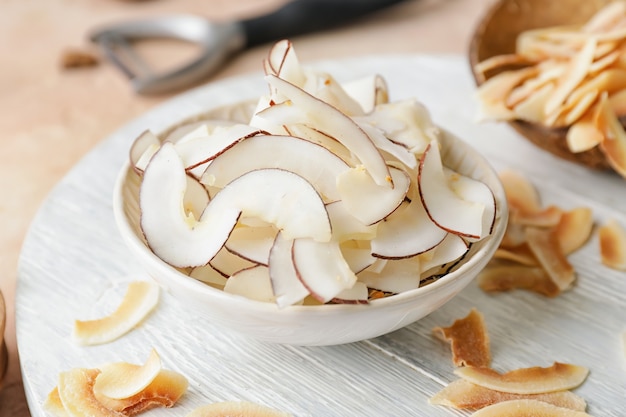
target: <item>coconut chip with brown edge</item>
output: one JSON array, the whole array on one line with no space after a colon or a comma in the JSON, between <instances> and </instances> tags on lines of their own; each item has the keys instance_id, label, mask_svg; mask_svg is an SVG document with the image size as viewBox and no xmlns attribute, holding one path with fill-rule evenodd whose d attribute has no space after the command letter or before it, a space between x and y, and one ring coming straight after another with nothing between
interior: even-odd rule
<instances>
[{"instance_id":1,"label":"coconut chip with brown edge","mask_svg":"<svg viewBox=\"0 0 626 417\"><path fill-rule=\"evenodd\" d=\"M50 392L44 404L44 409L58 417L89 415L95 417L129 417L155 407L172 407L187 390L188 382L184 376L174 371L162 369L158 353L154 349L144 365L137 365L124 362L111 363L98 368L74 368L60 373L57 386Z\"/></svg>"}]
</instances>

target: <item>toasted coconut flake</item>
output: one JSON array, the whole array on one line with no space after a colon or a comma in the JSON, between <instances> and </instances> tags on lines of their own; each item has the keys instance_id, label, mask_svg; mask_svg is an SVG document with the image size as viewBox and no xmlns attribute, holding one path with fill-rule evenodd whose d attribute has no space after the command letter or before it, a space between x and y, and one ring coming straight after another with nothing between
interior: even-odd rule
<instances>
[{"instance_id":1,"label":"toasted coconut flake","mask_svg":"<svg viewBox=\"0 0 626 417\"><path fill-rule=\"evenodd\" d=\"M600 144L604 139L604 134L598 124L597 117L595 109L590 110L571 126L569 128L566 135L566 140L568 148L572 153L577 153L589 150Z\"/></svg>"},{"instance_id":2,"label":"toasted coconut flake","mask_svg":"<svg viewBox=\"0 0 626 417\"><path fill-rule=\"evenodd\" d=\"M592 417L583 411L577 411L553 405L542 401L527 399L520 399L501 402L484 408L472 414L472 417L527 417L531 416L550 417Z\"/></svg>"},{"instance_id":3,"label":"toasted coconut flake","mask_svg":"<svg viewBox=\"0 0 626 417\"><path fill-rule=\"evenodd\" d=\"M552 281L543 268L511 264L504 264L500 265L490 265L481 272L478 278L478 284L483 291L490 292L502 292L517 289L522 289L535 292L550 297L556 297L561 292L557 285Z\"/></svg>"},{"instance_id":4,"label":"toasted coconut flake","mask_svg":"<svg viewBox=\"0 0 626 417\"><path fill-rule=\"evenodd\" d=\"M533 67L529 67L518 71L505 71L489 79L478 88L477 92L477 96L481 105L482 118L487 119L507 120L515 118L515 113L505 105L506 97L510 94L512 90L523 82L537 73L537 69Z\"/></svg>"},{"instance_id":5,"label":"toasted coconut flake","mask_svg":"<svg viewBox=\"0 0 626 417\"><path fill-rule=\"evenodd\" d=\"M501 248L509 249L513 249L517 250L518 246L525 244L526 240L524 231L525 227L512 221L512 215L510 215L506 230L500 245Z\"/></svg>"},{"instance_id":6,"label":"toasted coconut flake","mask_svg":"<svg viewBox=\"0 0 626 417\"><path fill-rule=\"evenodd\" d=\"M590 78L582 83L577 89L573 91L568 99L571 102L576 102L592 91L598 91L602 94L612 94L612 93L626 88L626 70L618 68L610 68Z\"/></svg>"},{"instance_id":7,"label":"toasted coconut flake","mask_svg":"<svg viewBox=\"0 0 626 417\"><path fill-rule=\"evenodd\" d=\"M626 271L626 229L615 219L610 219L598 229L601 260L603 264L611 268L619 270Z\"/></svg>"},{"instance_id":8,"label":"toasted coconut flake","mask_svg":"<svg viewBox=\"0 0 626 417\"><path fill-rule=\"evenodd\" d=\"M597 101L600 94L599 90L592 90L586 94L582 97L577 102L567 103L568 105L565 112L561 115L562 119L562 125L566 126L570 126L576 122L586 113L590 110Z\"/></svg>"},{"instance_id":9,"label":"toasted coconut flake","mask_svg":"<svg viewBox=\"0 0 626 417\"><path fill-rule=\"evenodd\" d=\"M616 50L607 54L593 62L589 69L589 74L596 74L606 69L617 62L621 55L622 51ZM616 44L613 44L612 47L614 48Z\"/></svg>"},{"instance_id":10,"label":"toasted coconut flake","mask_svg":"<svg viewBox=\"0 0 626 417\"><path fill-rule=\"evenodd\" d=\"M614 170L624 177L626 177L626 132L620 122L615 113L611 110L606 98L601 102L602 108L602 116L606 130L605 134L605 138L599 145L608 162Z\"/></svg>"},{"instance_id":11,"label":"toasted coconut flake","mask_svg":"<svg viewBox=\"0 0 626 417\"><path fill-rule=\"evenodd\" d=\"M556 406L578 411L586 411L586 403L583 398L569 391L560 391L548 393L536 394L521 394L507 393L493 390L474 384L463 379L459 379L449 384L444 388L429 399L429 403L437 405L442 405L452 407L458 409L480 409L493 404L518 399L531 399L548 403Z\"/></svg>"},{"instance_id":12,"label":"toasted coconut flake","mask_svg":"<svg viewBox=\"0 0 626 417\"><path fill-rule=\"evenodd\" d=\"M142 321L153 309L157 305L159 296L159 288L156 284L145 281L134 281L129 284L122 301L116 310L110 315L99 319L86 321L76 320L74 325L73 336L74 340L83 345L91 345L107 343L120 337L130 331Z\"/></svg>"},{"instance_id":13,"label":"toasted coconut flake","mask_svg":"<svg viewBox=\"0 0 626 417\"><path fill-rule=\"evenodd\" d=\"M534 227L527 227L525 230L526 238L529 247L541 265L560 290L564 290L570 287L575 280L576 274L573 267L561 250L558 238L554 228L549 229Z\"/></svg>"},{"instance_id":14,"label":"toasted coconut flake","mask_svg":"<svg viewBox=\"0 0 626 417\"><path fill-rule=\"evenodd\" d=\"M609 97L608 96L609 105L612 111L619 116L626 115L626 89L623 89L616 92Z\"/></svg>"},{"instance_id":15,"label":"toasted coconut flake","mask_svg":"<svg viewBox=\"0 0 626 417\"><path fill-rule=\"evenodd\" d=\"M578 54L572 60L568 69L564 75L550 99L546 104L546 114L550 114L556 111L561 104L565 101L568 96L586 76L593 61L597 43L595 38L591 38L586 41L584 46Z\"/></svg>"},{"instance_id":16,"label":"toasted coconut flake","mask_svg":"<svg viewBox=\"0 0 626 417\"><path fill-rule=\"evenodd\" d=\"M531 95L535 94L540 90L550 86L550 90L553 89L557 79L560 78L565 70L565 66L555 61L545 61L537 65L540 71L536 77L527 79L524 83L512 90L510 95L506 98L506 105L509 107L515 107L523 101L527 100Z\"/></svg>"},{"instance_id":17,"label":"toasted coconut flake","mask_svg":"<svg viewBox=\"0 0 626 417\"><path fill-rule=\"evenodd\" d=\"M556 227L555 231L561 250L564 255L568 255L579 249L589 238L592 232L594 223L592 210L587 207L579 207L571 210L563 212L559 223Z\"/></svg>"},{"instance_id":18,"label":"toasted coconut flake","mask_svg":"<svg viewBox=\"0 0 626 417\"><path fill-rule=\"evenodd\" d=\"M58 392L62 404L67 414L71 416L115 417L126 417L123 413L111 410L97 400L93 392L93 388L96 378L100 372L98 369L75 368L68 371L62 372L59 376Z\"/></svg>"},{"instance_id":19,"label":"toasted coconut flake","mask_svg":"<svg viewBox=\"0 0 626 417\"><path fill-rule=\"evenodd\" d=\"M477 72L483 73L500 67L512 65L523 65L531 63L527 58L521 55L517 54L507 54L503 55L497 55L489 58L475 65L474 69Z\"/></svg>"},{"instance_id":20,"label":"toasted coconut flake","mask_svg":"<svg viewBox=\"0 0 626 417\"><path fill-rule=\"evenodd\" d=\"M530 249L529 249L527 244L522 244L513 249L500 248L495 251L494 255L494 259L498 259L512 261L523 265L530 266L536 266L539 264Z\"/></svg>"},{"instance_id":21,"label":"toasted coconut flake","mask_svg":"<svg viewBox=\"0 0 626 417\"><path fill-rule=\"evenodd\" d=\"M188 386L188 381L184 376L174 371L165 369L161 369L157 375L148 386L134 395L126 398L118 399L109 398L96 391L95 395L97 399L103 406L112 411L113 415L130 417L152 408L159 407L172 407L186 391Z\"/></svg>"},{"instance_id":22,"label":"toasted coconut flake","mask_svg":"<svg viewBox=\"0 0 626 417\"><path fill-rule=\"evenodd\" d=\"M114 399L120 399L130 397L141 391L151 383L161 370L161 361L157 352L153 348L148 359L144 365L139 366L125 362L112 363L105 366L101 367L101 373L96 380L94 390L105 396Z\"/></svg>"},{"instance_id":23,"label":"toasted coconut flake","mask_svg":"<svg viewBox=\"0 0 626 417\"><path fill-rule=\"evenodd\" d=\"M545 104L553 92L554 86L553 84L547 84L531 94L528 97L516 104L513 110L515 114L519 119L534 123L543 123L545 118L544 113Z\"/></svg>"},{"instance_id":24,"label":"toasted coconut flake","mask_svg":"<svg viewBox=\"0 0 626 417\"><path fill-rule=\"evenodd\" d=\"M577 365L555 362L551 367L535 367L518 369L502 374L492 369L468 366L456 369L455 374L468 381L481 386L498 391L519 394L540 394L571 389L580 385L586 378L589 372L587 368Z\"/></svg>"},{"instance_id":25,"label":"toasted coconut flake","mask_svg":"<svg viewBox=\"0 0 626 417\"><path fill-rule=\"evenodd\" d=\"M185 417L224 417L228 416L237 417L288 417L292 416L291 414L254 403L245 401L227 401L207 405L196 408Z\"/></svg>"},{"instance_id":26,"label":"toasted coconut flake","mask_svg":"<svg viewBox=\"0 0 626 417\"><path fill-rule=\"evenodd\" d=\"M537 191L527 178L520 173L512 170L504 170L499 173L499 177L503 185L509 206L513 210L517 210L526 213L533 213L541 210L541 204L539 195Z\"/></svg>"},{"instance_id":27,"label":"toasted coconut flake","mask_svg":"<svg viewBox=\"0 0 626 417\"><path fill-rule=\"evenodd\" d=\"M440 335L445 341L450 341L452 352L452 360L456 366L466 366L488 367L491 361L491 357L488 334L486 328L483 315L477 309L472 309L468 315L464 318L456 320L451 326L443 328L437 327L433 329L433 333Z\"/></svg>"},{"instance_id":28,"label":"toasted coconut flake","mask_svg":"<svg viewBox=\"0 0 626 417\"><path fill-rule=\"evenodd\" d=\"M547 208L540 210L531 212L525 211L515 211L511 214L513 222L526 226L547 227L556 226L559 222L563 213L562 209L556 206L548 206Z\"/></svg>"},{"instance_id":29,"label":"toasted coconut flake","mask_svg":"<svg viewBox=\"0 0 626 417\"><path fill-rule=\"evenodd\" d=\"M54 387L54 389L50 391L43 405L44 410L48 412L57 417L70 417L64 407L59 394L58 387Z\"/></svg>"}]
</instances>

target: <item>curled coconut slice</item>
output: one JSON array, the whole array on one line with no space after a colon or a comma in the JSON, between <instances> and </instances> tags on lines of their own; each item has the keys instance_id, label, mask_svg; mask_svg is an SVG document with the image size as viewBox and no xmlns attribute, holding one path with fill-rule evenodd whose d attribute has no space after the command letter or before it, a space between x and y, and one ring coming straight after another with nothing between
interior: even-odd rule
<instances>
[{"instance_id":1,"label":"curled coconut slice","mask_svg":"<svg viewBox=\"0 0 626 417\"><path fill-rule=\"evenodd\" d=\"M400 205L406 196L411 182L409 176L405 171L394 168L389 168L390 176L394 183L394 189L378 185L362 165L342 172L336 179L336 185L344 205L351 214L365 225L373 225L393 213Z\"/></svg>"},{"instance_id":2,"label":"curled coconut slice","mask_svg":"<svg viewBox=\"0 0 626 417\"><path fill-rule=\"evenodd\" d=\"M63 372L59 375L58 390L59 397L66 413L70 416L118 417L127 417L123 413L112 410L104 405L95 397L93 389L97 376L101 373L98 369L75 368L68 371Z\"/></svg>"},{"instance_id":3,"label":"curled coconut slice","mask_svg":"<svg viewBox=\"0 0 626 417\"><path fill-rule=\"evenodd\" d=\"M575 270L562 251L555 230L552 228L548 229L535 227L526 227L525 232L526 240L530 249L540 264L561 291L565 290L571 286L575 279L576 275Z\"/></svg>"},{"instance_id":4,"label":"curled coconut slice","mask_svg":"<svg viewBox=\"0 0 626 417\"><path fill-rule=\"evenodd\" d=\"M464 367L456 369L454 373L464 379L475 384L491 389L499 391L520 394L535 394L566 390L579 386L586 378L589 372L587 368L577 365L555 362L552 366L544 368L540 367L523 368L514 370L507 373L501 374L492 369L483 367Z\"/></svg>"},{"instance_id":5,"label":"curled coconut slice","mask_svg":"<svg viewBox=\"0 0 626 417\"><path fill-rule=\"evenodd\" d=\"M429 399L430 404L447 406L459 409L480 409L496 403L513 400L522 399L531 399L548 403L556 406L578 411L585 411L587 406L585 400L581 397L569 391L560 391L548 393L536 394L520 394L508 393L492 390L461 379L452 382Z\"/></svg>"},{"instance_id":6,"label":"curled coconut slice","mask_svg":"<svg viewBox=\"0 0 626 417\"><path fill-rule=\"evenodd\" d=\"M277 306L281 308L301 302L309 293L308 289L302 283L296 271L292 256L293 240L285 239L282 233L278 233L270 250L269 259L269 271L270 281Z\"/></svg>"},{"instance_id":7,"label":"curled coconut slice","mask_svg":"<svg viewBox=\"0 0 626 417\"><path fill-rule=\"evenodd\" d=\"M274 302L275 300L268 267L264 265L257 265L252 267L241 270L237 272L228 278L224 287L224 292L243 296L249 299L266 302Z\"/></svg>"},{"instance_id":8,"label":"curled coconut slice","mask_svg":"<svg viewBox=\"0 0 626 417\"><path fill-rule=\"evenodd\" d=\"M161 369L161 361L157 352L153 348L147 361L141 366L139 366L125 362L121 362L113 363L100 367L101 372L96 379L94 386L94 390L107 397L114 399L120 399L130 397L141 391L149 385L156 377Z\"/></svg>"},{"instance_id":9,"label":"curled coconut slice","mask_svg":"<svg viewBox=\"0 0 626 417\"><path fill-rule=\"evenodd\" d=\"M265 168L277 168L286 170L301 176L314 186L327 201L334 201L340 199L337 189L336 182L337 176L349 168L346 162L324 147L300 138L288 136L276 136L264 135L245 139L214 159L204 172L201 182L207 185L222 188L236 178L250 171Z\"/></svg>"},{"instance_id":10,"label":"curled coconut slice","mask_svg":"<svg viewBox=\"0 0 626 417\"><path fill-rule=\"evenodd\" d=\"M295 239L292 249L292 257L298 278L314 298L324 303L330 301L343 291L353 287L358 279L344 258L338 243L333 241L327 242L317 242L311 239Z\"/></svg>"},{"instance_id":11,"label":"curled coconut slice","mask_svg":"<svg viewBox=\"0 0 626 417\"><path fill-rule=\"evenodd\" d=\"M584 411L577 411L566 408L560 407L541 401L529 399L521 399L506 401L488 406L472 414L472 417L526 417L530 416L553 417L592 417Z\"/></svg>"},{"instance_id":12,"label":"curled coconut slice","mask_svg":"<svg viewBox=\"0 0 626 417\"><path fill-rule=\"evenodd\" d=\"M215 403L199 407L190 412L186 417L224 417L228 416L237 417L291 417L291 414L254 403L245 401L229 401L223 402Z\"/></svg>"},{"instance_id":13,"label":"curled coconut slice","mask_svg":"<svg viewBox=\"0 0 626 417\"><path fill-rule=\"evenodd\" d=\"M118 399L109 398L94 390L94 394L98 401L107 408L127 417L133 416L152 408L159 407L173 407L188 389L188 382L186 378L177 372L165 369L161 369L154 379L143 389L139 392L129 397Z\"/></svg>"},{"instance_id":14,"label":"curled coconut slice","mask_svg":"<svg viewBox=\"0 0 626 417\"><path fill-rule=\"evenodd\" d=\"M122 301L113 313L105 317L99 319L83 321L79 320L75 321L72 338L77 342L84 345L92 345L106 343L116 339L125 334L136 326L151 312L158 303L159 295L159 288L156 284L145 281L134 281L129 284Z\"/></svg>"},{"instance_id":15,"label":"curled coconut slice","mask_svg":"<svg viewBox=\"0 0 626 417\"><path fill-rule=\"evenodd\" d=\"M433 222L428 215L419 196L406 203L387 218L379 223L376 236L371 242L372 255L379 258L398 259L410 257L429 251L441 243L448 233Z\"/></svg>"},{"instance_id":16,"label":"curled coconut slice","mask_svg":"<svg viewBox=\"0 0 626 417\"><path fill-rule=\"evenodd\" d=\"M172 145L165 143L152 159L145 172L140 192L141 228L152 251L164 261L178 267L198 266L206 264L217 254L227 240L241 215L258 218L276 226L291 238L305 237L324 242L331 239L330 222L323 201L311 184L301 177L291 172L278 169L261 169L248 172L232 181L213 198L199 219L190 217L184 212L182 201L186 186L185 171L181 160Z\"/></svg>"},{"instance_id":17,"label":"curled coconut slice","mask_svg":"<svg viewBox=\"0 0 626 417\"><path fill-rule=\"evenodd\" d=\"M292 84L273 75L268 75L265 80L282 95L286 97L289 101L269 107L264 117L273 118L277 117L279 124L301 123L311 124L321 131L335 138L353 152L370 173L375 182L380 186L393 187L388 168L382 156L366 133L349 117L330 105L318 99ZM287 113L282 111L287 108L298 110Z\"/></svg>"},{"instance_id":18,"label":"curled coconut slice","mask_svg":"<svg viewBox=\"0 0 626 417\"><path fill-rule=\"evenodd\" d=\"M452 190L445 176L438 141L432 141L426 149L420 161L418 179L420 197L429 216L435 224L449 232L470 238L477 239L484 237L483 216L485 209L485 205L465 200Z\"/></svg>"},{"instance_id":19,"label":"curled coconut slice","mask_svg":"<svg viewBox=\"0 0 626 417\"><path fill-rule=\"evenodd\" d=\"M555 297L561 293L560 289L550 278L543 268L524 265L512 264L504 264L490 265L481 272L478 277L478 283L481 289L488 292L499 292L508 291L516 289L523 289L535 292L550 297Z\"/></svg>"}]
</instances>

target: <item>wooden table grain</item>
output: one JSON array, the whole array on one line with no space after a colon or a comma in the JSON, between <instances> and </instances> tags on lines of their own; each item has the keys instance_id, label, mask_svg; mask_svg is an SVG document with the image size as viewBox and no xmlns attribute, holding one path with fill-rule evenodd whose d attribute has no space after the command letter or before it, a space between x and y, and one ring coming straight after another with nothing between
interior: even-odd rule
<instances>
[{"instance_id":1,"label":"wooden table grain","mask_svg":"<svg viewBox=\"0 0 626 417\"><path fill-rule=\"evenodd\" d=\"M79 2L68 0L1 0L0 5L0 50L6 54L0 74L0 174L0 231L0 287L7 302L7 323L5 336L9 353L9 366L0 394L0 415L27 417L29 413L24 397L15 337L14 308L17 264L24 237L37 210L58 181L89 151L118 127L171 97L167 95L148 97L136 96L119 72L106 63L91 68L64 70L60 67L61 56L69 49L92 50L86 39L87 32L97 25L120 20L176 12L197 13L217 20L245 17L268 10L281 4L281 0L163 0L132 2L112 0L94 0ZM303 62L384 53L465 53L471 32L478 18L492 0L413 0L340 28L296 38L298 53ZM256 71L266 49L265 45L239 55L207 82ZM184 57L189 52L168 44L149 46L145 51L156 63Z\"/></svg>"}]
</instances>

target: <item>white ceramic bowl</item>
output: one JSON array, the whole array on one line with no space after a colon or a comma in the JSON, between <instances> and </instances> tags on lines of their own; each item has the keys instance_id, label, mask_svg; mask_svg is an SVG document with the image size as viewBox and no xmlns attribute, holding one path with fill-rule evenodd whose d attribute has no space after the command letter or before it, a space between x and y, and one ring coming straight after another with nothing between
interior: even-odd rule
<instances>
[{"instance_id":1,"label":"white ceramic bowl","mask_svg":"<svg viewBox=\"0 0 626 417\"><path fill-rule=\"evenodd\" d=\"M335 345L373 338L407 326L434 311L450 300L474 279L492 257L500 243L506 227L508 212L504 191L496 173L481 155L463 141L444 131L442 137L442 159L447 166L461 173L484 182L493 190L497 205L497 217L492 235L473 245L469 255L451 272L436 281L423 287L396 295L374 300L367 305L332 304L311 306L293 306L280 309L274 304L256 301L221 291L185 275L161 260L147 247L139 226L138 193L141 178L127 165L122 169L114 191L114 210L116 221L124 241L149 275L175 297L181 300L185 308L191 309L205 320L249 337L269 342L296 345ZM203 118L223 119L226 113L229 117L238 112L231 108L209 111Z\"/></svg>"}]
</instances>

